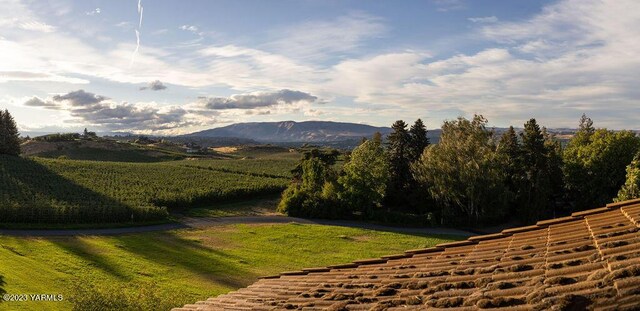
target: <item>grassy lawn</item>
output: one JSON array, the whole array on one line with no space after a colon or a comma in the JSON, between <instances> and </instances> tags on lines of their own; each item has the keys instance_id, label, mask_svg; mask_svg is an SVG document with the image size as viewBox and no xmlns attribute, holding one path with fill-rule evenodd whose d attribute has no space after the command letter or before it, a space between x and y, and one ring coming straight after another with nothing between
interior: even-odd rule
<instances>
[{"instance_id":1,"label":"grassy lawn","mask_svg":"<svg viewBox=\"0 0 640 311\"><path fill-rule=\"evenodd\" d=\"M164 309L205 299L253 283L257 277L308 267L322 266L401 252L408 249L429 246L456 238L447 236L433 237L329 226L300 224L280 224L276 225L232 225L202 230L188 230L109 237L68 237L34 238L0 237L0 274L6 283L0 287L10 294L63 294L64 302L0 302L0 310L67 310L73 307L72 299L82 300L87 308L93 300L117 309Z\"/></svg>"}]
</instances>

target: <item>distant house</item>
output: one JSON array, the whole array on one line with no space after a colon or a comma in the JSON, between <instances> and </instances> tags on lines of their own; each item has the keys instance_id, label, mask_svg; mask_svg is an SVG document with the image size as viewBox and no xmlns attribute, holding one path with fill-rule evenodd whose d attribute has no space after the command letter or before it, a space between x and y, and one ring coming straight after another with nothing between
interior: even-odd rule
<instances>
[{"instance_id":1,"label":"distant house","mask_svg":"<svg viewBox=\"0 0 640 311\"><path fill-rule=\"evenodd\" d=\"M190 154L194 154L200 152L200 150L199 149L189 148L185 151Z\"/></svg>"},{"instance_id":2,"label":"distant house","mask_svg":"<svg viewBox=\"0 0 640 311\"><path fill-rule=\"evenodd\" d=\"M504 230L500 233L471 237L465 240L442 244L428 248L409 250L404 253L339 265L304 269L262 278L249 287L173 310L281 310L285 309L308 310L428 310L436 309L475 310L487 308L506 310L640 310L640 304L640 208L640 199L605 205L605 207L574 213L570 216L538 222L534 225Z\"/></svg>"}]
</instances>

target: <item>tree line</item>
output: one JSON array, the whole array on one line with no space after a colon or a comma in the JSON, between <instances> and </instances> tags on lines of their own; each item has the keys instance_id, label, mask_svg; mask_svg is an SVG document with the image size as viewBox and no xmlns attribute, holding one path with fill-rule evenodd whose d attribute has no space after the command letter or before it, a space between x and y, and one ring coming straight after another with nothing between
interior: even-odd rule
<instances>
[{"instance_id":1,"label":"tree line","mask_svg":"<svg viewBox=\"0 0 640 311\"><path fill-rule=\"evenodd\" d=\"M0 154L4 154L16 156L20 154L20 139L19 134L16 123L14 119L9 112L5 109L4 111L0 110Z\"/></svg>"},{"instance_id":2,"label":"tree line","mask_svg":"<svg viewBox=\"0 0 640 311\"><path fill-rule=\"evenodd\" d=\"M614 200L624 200L640 197L640 137L631 131L615 131L594 127L591 119L583 115L575 135L564 145L534 119L527 121L519 134L513 126L500 135L487 126L488 120L479 114L470 119L462 118L443 122L440 142L430 145L424 123L419 119L410 127L403 121L396 121L392 126L392 131L385 139L378 133L347 154L344 165L340 168L336 165L338 152L319 149L306 153L294 173L293 181L283 194L278 210L293 216L332 218L361 218L379 220L405 220L411 217L426 220L432 224L475 225L495 223L511 220L529 223L545 218L560 216L576 211L602 206ZM408 217L388 217L400 215Z\"/></svg>"}]
</instances>

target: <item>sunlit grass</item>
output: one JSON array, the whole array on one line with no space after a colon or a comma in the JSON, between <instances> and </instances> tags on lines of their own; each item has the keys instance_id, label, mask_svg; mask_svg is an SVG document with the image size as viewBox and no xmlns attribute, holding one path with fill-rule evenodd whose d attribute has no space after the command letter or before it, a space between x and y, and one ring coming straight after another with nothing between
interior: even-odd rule
<instances>
[{"instance_id":1,"label":"sunlit grass","mask_svg":"<svg viewBox=\"0 0 640 311\"><path fill-rule=\"evenodd\" d=\"M108 237L68 237L34 238L0 237L0 273L6 283L3 288L10 294L35 293L63 294L66 300L62 302L0 302L0 310L67 310L72 308L73 287L93 287L108 291L113 288L115 295L137 291L152 286L156 298L163 300L156 303L157 308L164 306L176 306L215 296L252 283L260 276L276 274L284 271L349 262L354 260L396 253L409 249L428 246L455 239L451 237L433 237L330 226L303 224L279 224L275 225L232 225L201 230L187 230Z\"/></svg>"}]
</instances>

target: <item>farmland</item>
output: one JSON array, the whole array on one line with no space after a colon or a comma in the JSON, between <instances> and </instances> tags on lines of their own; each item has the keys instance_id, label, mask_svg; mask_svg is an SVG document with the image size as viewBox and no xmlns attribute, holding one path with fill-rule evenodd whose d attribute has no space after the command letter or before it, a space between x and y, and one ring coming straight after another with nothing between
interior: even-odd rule
<instances>
[{"instance_id":1,"label":"farmland","mask_svg":"<svg viewBox=\"0 0 640 311\"><path fill-rule=\"evenodd\" d=\"M25 142L21 146L23 156L34 156L46 158L61 158L77 160L105 161L122 162L155 162L177 160L185 159L190 156L178 148L170 148L174 146L157 147L153 145L143 145L126 142L117 142L113 140L98 138L90 139L78 139L63 141L47 141L35 139Z\"/></svg>"},{"instance_id":2,"label":"farmland","mask_svg":"<svg viewBox=\"0 0 640 311\"><path fill-rule=\"evenodd\" d=\"M0 223L106 223L151 221L165 219L170 211L262 195L279 193L288 183L289 170L295 166L295 159L262 159L192 160L151 163L134 163L73 160L0 156Z\"/></svg>"},{"instance_id":3,"label":"farmland","mask_svg":"<svg viewBox=\"0 0 640 311\"><path fill-rule=\"evenodd\" d=\"M252 175L258 177L287 178L291 176L290 170L297 164L297 158L295 159L243 159L221 160L187 160L170 162L171 164L186 167L195 168L219 172L235 173Z\"/></svg>"},{"instance_id":4,"label":"farmland","mask_svg":"<svg viewBox=\"0 0 640 311\"><path fill-rule=\"evenodd\" d=\"M60 294L65 297L64 302L0 302L0 310L68 310L74 307L80 309L103 308L110 305L114 309L141 310L163 310L227 292L252 283L257 277L308 267L323 266L395 253L414 248L429 246L451 240L451 237L441 236L431 237L352 228L299 224L281 224L277 225L231 225L201 230L179 230L161 233L150 233L110 237L69 237L35 238L0 237L0 271L6 284L0 287L8 293L39 293Z\"/></svg>"}]
</instances>

